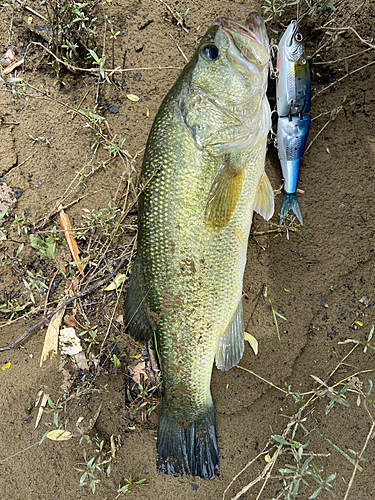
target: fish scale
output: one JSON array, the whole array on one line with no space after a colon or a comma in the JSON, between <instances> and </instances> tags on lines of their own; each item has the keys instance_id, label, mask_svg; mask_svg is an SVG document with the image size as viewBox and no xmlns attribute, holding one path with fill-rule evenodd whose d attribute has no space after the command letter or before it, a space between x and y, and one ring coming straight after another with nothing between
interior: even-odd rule
<instances>
[{"instance_id":1,"label":"fish scale","mask_svg":"<svg viewBox=\"0 0 375 500\"><path fill-rule=\"evenodd\" d=\"M268 40L263 22L258 14L251 14L245 26L223 18L216 20L201 41L198 49L161 105L149 135L141 173L141 183L144 187L139 202L139 225L137 257L132 270L125 306L128 330L136 339L146 341L156 333L163 380L163 394L160 408L157 447L159 472L177 475L192 474L208 479L218 473L218 449L216 440L214 411L210 388L213 361L222 370L227 370L239 361L244 349L241 296L243 276L253 208L268 218L273 214L273 192L264 171L267 136L270 126L270 110L266 95L269 54Z\"/></svg>"}]
</instances>

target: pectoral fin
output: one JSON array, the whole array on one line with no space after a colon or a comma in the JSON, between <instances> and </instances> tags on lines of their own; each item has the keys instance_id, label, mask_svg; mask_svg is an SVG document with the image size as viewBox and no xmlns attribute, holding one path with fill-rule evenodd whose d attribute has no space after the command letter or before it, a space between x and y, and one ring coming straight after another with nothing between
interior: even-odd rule
<instances>
[{"instance_id":1,"label":"pectoral fin","mask_svg":"<svg viewBox=\"0 0 375 500\"><path fill-rule=\"evenodd\" d=\"M265 172L264 172L260 178L258 184L256 195L254 202L253 210L260 214L267 220L271 218L274 212L274 195L272 187L270 182Z\"/></svg>"},{"instance_id":2,"label":"pectoral fin","mask_svg":"<svg viewBox=\"0 0 375 500\"><path fill-rule=\"evenodd\" d=\"M215 360L217 368L223 371L227 371L239 362L242 357L244 350L244 337L243 320L242 297L230 321L226 330L220 338L216 355Z\"/></svg>"},{"instance_id":3,"label":"pectoral fin","mask_svg":"<svg viewBox=\"0 0 375 500\"><path fill-rule=\"evenodd\" d=\"M236 208L242 189L244 174L243 169L236 166L230 161L229 155L226 160L219 170L211 186L205 211L205 223L206 227L218 232L227 226Z\"/></svg>"}]
</instances>

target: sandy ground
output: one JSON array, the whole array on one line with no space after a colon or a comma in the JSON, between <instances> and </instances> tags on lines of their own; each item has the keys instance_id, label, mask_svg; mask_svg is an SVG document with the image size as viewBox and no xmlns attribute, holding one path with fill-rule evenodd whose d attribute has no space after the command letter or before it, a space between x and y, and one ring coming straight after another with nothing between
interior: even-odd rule
<instances>
[{"instance_id":1,"label":"sandy ground","mask_svg":"<svg viewBox=\"0 0 375 500\"><path fill-rule=\"evenodd\" d=\"M157 409L146 422L129 408L129 368L139 350L123 331L116 293L97 292L70 305L66 314L76 314L79 321L98 326L99 343L103 342L111 315L118 319L109 330L104 349L117 353L122 365L115 371L112 359L101 358L101 375L77 373L63 355L38 368L46 329L38 329L15 349L1 352L0 486L3 498L54 500L93 497L89 488L79 486L82 464L99 455L94 440L103 441L102 461L109 460L111 435L119 445L109 473L106 463L96 471L98 497L113 500L130 475L147 483L131 486L129 498L156 499L220 499L233 477L268 445L272 435L282 435L289 421L319 388L312 375L326 382L335 389L320 388L317 399L303 409L305 433L300 426L294 439L307 444L306 454L315 453L314 463L322 478L338 474L332 483L336 498L344 498L355 466L337 448L355 460L362 451L363 457L347 498L361 500L374 498L374 441L368 438L375 414L370 394L366 410L358 393L366 391L373 377L374 349L359 346L346 358L354 344L338 344L348 338L366 342L374 319L374 156L375 70L373 45L366 44L374 35L373 22L374 2L365 1L359 10L356 0L337 2L335 13L329 7L314 17L305 15L300 21L312 70L312 123L308 143L313 142L301 164L299 200L305 224L297 231L275 232L283 194L275 195L276 213L269 223L255 215L248 250L248 262L244 279L244 320L246 330L259 340L259 353L256 357L248 345L240 365L254 373L235 368L224 374L214 369L212 382L220 455L220 477L210 481L189 477L177 478L155 473ZM126 137L125 149L136 159L129 164L117 156L111 160L83 119L66 113L86 96L81 109L94 108L97 91L95 74L63 72L58 84L38 47L28 52L25 65L16 74L25 80L28 98L14 101L4 87L0 94L0 181L16 190L14 213L4 225L8 238L0 242L0 304L16 299L20 305L30 300L22 278L37 272L49 287L58 265L30 245L29 238L9 226L23 214L36 226L85 165L85 178L71 189L64 205L80 200L66 209L74 228L81 228L84 209L100 210L116 197L116 207L128 207L133 195L126 189L127 174L120 180L125 168L133 169L132 178L139 172L147 136L157 109L185 62L171 35L188 59L193 54L197 39L219 15L243 22L251 10L261 10L258 3L238 1L177 2L170 7L183 14L189 8L186 31L176 24L163 3L151 0L114 2L110 8L114 27L120 32L114 44L114 66L122 66L126 51L125 68L141 68L113 77L112 84L100 85L98 112L108 121L109 133ZM59 423L77 435L76 423L81 416L87 423L102 406L90 433L93 443L80 443L79 437L59 443L47 439L38 445L45 431L54 427L52 413L44 414L37 429L35 399L40 388L55 402L73 396L59 414ZM41 310L8 325L9 313L1 313L0 344L5 346L21 336L25 329L43 316L45 294L33 291ZM296 461L285 446L260 497L261 480L242 497L270 499L280 494L283 485L278 470ZM117 265L119 256L135 235L136 213L133 207L105 260L107 274ZM241 489L262 474L267 463L263 454L232 484L224 498L233 498ZM44 42L15 15L10 39L19 56L30 41ZM274 190L283 185L275 148L270 144L266 168ZM8 48L11 8L0 6L0 55ZM266 26L275 42L297 11L292 7ZM65 288L61 273L55 276L57 287L49 297L54 308ZM307 499L319 485L310 477L297 498ZM266 289L276 310L288 320L278 319L280 334L278 338ZM84 246L86 259L93 256L99 229ZM298 402L285 392L288 385L293 393L313 391ZM323 46L336 26L354 28L340 31L335 39ZM349 384L345 401L332 394ZM53 216L42 230L49 231L59 224ZM36 1L28 5L38 12L45 12ZM92 282L81 282L81 290L96 281L91 267ZM127 93L141 97L137 103L126 98ZM272 108L275 98L272 82L269 95ZM331 498L331 494L323 491L317 498ZM326 416L326 407L334 400L334 405ZM328 20L330 28L320 29ZM358 379L347 379L358 372Z\"/></svg>"}]
</instances>

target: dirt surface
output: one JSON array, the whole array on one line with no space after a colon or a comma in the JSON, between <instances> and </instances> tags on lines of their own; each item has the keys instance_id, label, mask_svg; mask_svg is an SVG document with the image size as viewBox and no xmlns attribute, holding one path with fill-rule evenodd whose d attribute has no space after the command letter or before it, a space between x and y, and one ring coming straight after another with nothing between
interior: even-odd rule
<instances>
[{"instance_id":1,"label":"dirt surface","mask_svg":"<svg viewBox=\"0 0 375 500\"><path fill-rule=\"evenodd\" d=\"M110 461L110 437L119 445L109 473L107 462L94 473L98 480L96 496L114 500L125 478L147 479L145 484L132 485L127 498L157 499L219 499L234 476L266 447L272 435L281 435L288 423L314 392L299 401L279 389L301 393L319 389L312 374L331 386L358 372L374 369L375 349L359 346L345 359L355 344L338 344L348 338L366 342L375 318L374 203L375 89L374 47L365 42L373 39L375 2L337 1L336 13L328 7L314 17L305 15L300 23L312 69L312 123L308 143L313 142L302 160L298 195L305 226L276 232L282 194L275 195L276 213L268 223L255 215L244 280L244 319L246 331L259 339L259 353L256 357L248 345L240 365L254 373L235 368L224 374L213 369L212 392L215 405L220 456L220 477L209 481L191 477L175 478L155 473L157 408L146 422L129 407L129 364L137 365L139 349L124 332L116 292L95 292L70 305L66 312L85 324L98 325L98 342L91 351L97 354L104 339L105 354L89 373L74 369L65 355L39 366L46 329L37 329L15 349L0 352L1 367L0 484L3 498L54 500L93 497L89 487L78 485L83 472L75 471L95 456ZM74 228L81 228L84 209L97 210L112 205L129 207L135 196L127 187L130 171L134 184L152 121L165 94L173 84L185 62L176 42L188 59L193 54L197 39L219 15L243 22L251 10L260 10L260 4L240 1L176 2L170 8L183 14L189 8L185 30L175 22L162 1L113 1L111 8L112 22L119 34L114 45L114 62L109 48L107 64L136 70L113 75L111 83L100 84L97 113L105 117L104 134L126 137L125 148L135 159L130 162L116 155L111 160L84 118L67 113L85 97L80 109L93 111L98 90L96 74L63 70L58 84L39 45L29 49L23 66L12 75L25 79L27 97L14 100L9 85L0 92L0 182L16 189L17 197L12 197L13 213L3 226L7 237L0 242L0 304L16 299L20 305L30 302L30 292L23 280L31 275L50 287L50 308L54 308L65 293L60 264L70 259L64 249L57 263L31 245L21 226L20 236L11 224L24 214L34 231L48 231L59 226L54 215L43 227L40 222L64 193L69 193L63 204ZM369 435L375 414L370 394L366 412L362 396L357 406L359 383L365 393L374 374L368 371L351 380L345 400L320 387L319 398L303 410L305 433L300 426L294 438L303 444L309 441L302 464L310 453L321 454L313 460L323 479L336 472L332 485L336 498L344 498L355 467L338 449L355 459L362 451L364 459L347 498L362 500L374 499L374 441ZM20 58L29 41L46 42L24 23L30 12L14 15L10 36L11 8L0 6L0 55L5 54L10 40ZM38 408L33 406L40 388L56 403L72 396L58 415L58 424L78 436L81 416L92 443L77 438L62 442L40 441L45 432L55 427L52 413L45 413L35 430ZM88 277L78 288L82 290L113 270L136 233L136 211L132 208L99 270L90 263ZM39 291L32 288L39 311L32 313L33 303L14 315L13 321L29 310L29 315L7 325L11 313L1 312L0 345L5 346L19 338L28 326L42 319L46 290ZM283 485L278 469L297 463L290 452L283 451L261 495L257 497L262 480L242 497L270 499L280 494ZM263 454L230 486L225 498L230 498L261 474L267 464ZM266 169L275 191L283 184L275 148L270 144ZM292 7L267 25L269 34L276 41L296 12ZM82 242L85 260L92 260L101 229L93 230L88 240ZM319 485L311 476L297 498L307 499ZM278 318L280 336L278 340L269 297L275 310L287 319ZM325 45L336 26L354 28L340 31L335 39ZM37 1L28 3L37 12L46 13ZM273 82L269 83L271 108L275 101ZM103 33L102 10L98 8L99 32ZM113 353L121 360L121 367L114 370ZM126 98L129 93L141 97L137 103ZM102 454L97 453L96 443L104 440ZM317 498L332 498L331 494L323 491ZM113 313L114 321L108 330L108 321ZM326 416L326 407L337 399ZM72 265L72 275L81 277ZM328 21L330 28L320 29Z\"/></svg>"}]
</instances>

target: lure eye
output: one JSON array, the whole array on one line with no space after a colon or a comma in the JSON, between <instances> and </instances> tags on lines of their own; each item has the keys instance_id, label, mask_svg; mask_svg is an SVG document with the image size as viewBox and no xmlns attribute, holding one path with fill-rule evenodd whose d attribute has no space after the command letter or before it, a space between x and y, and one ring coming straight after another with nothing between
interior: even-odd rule
<instances>
[{"instance_id":1,"label":"lure eye","mask_svg":"<svg viewBox=\"0 0 375 500\"><path fill-rule=\"evenodd\" d=\"M298 32L295 34L295 38L296 42L300 43L301 41L302 43L303 38L302 34Z\"/></svg>"},{"instance_id":2,"label":"lure eye","mask_svg":"<svg viewBox=\"0 0 375 500\"><path fill-rule=\"evenodd\" d=\"M214 45L206 45L202 50L202 56L207 60L212 60L210 61L217 59L219 52L218 48Z\"/></svg>"}]
</instances>

